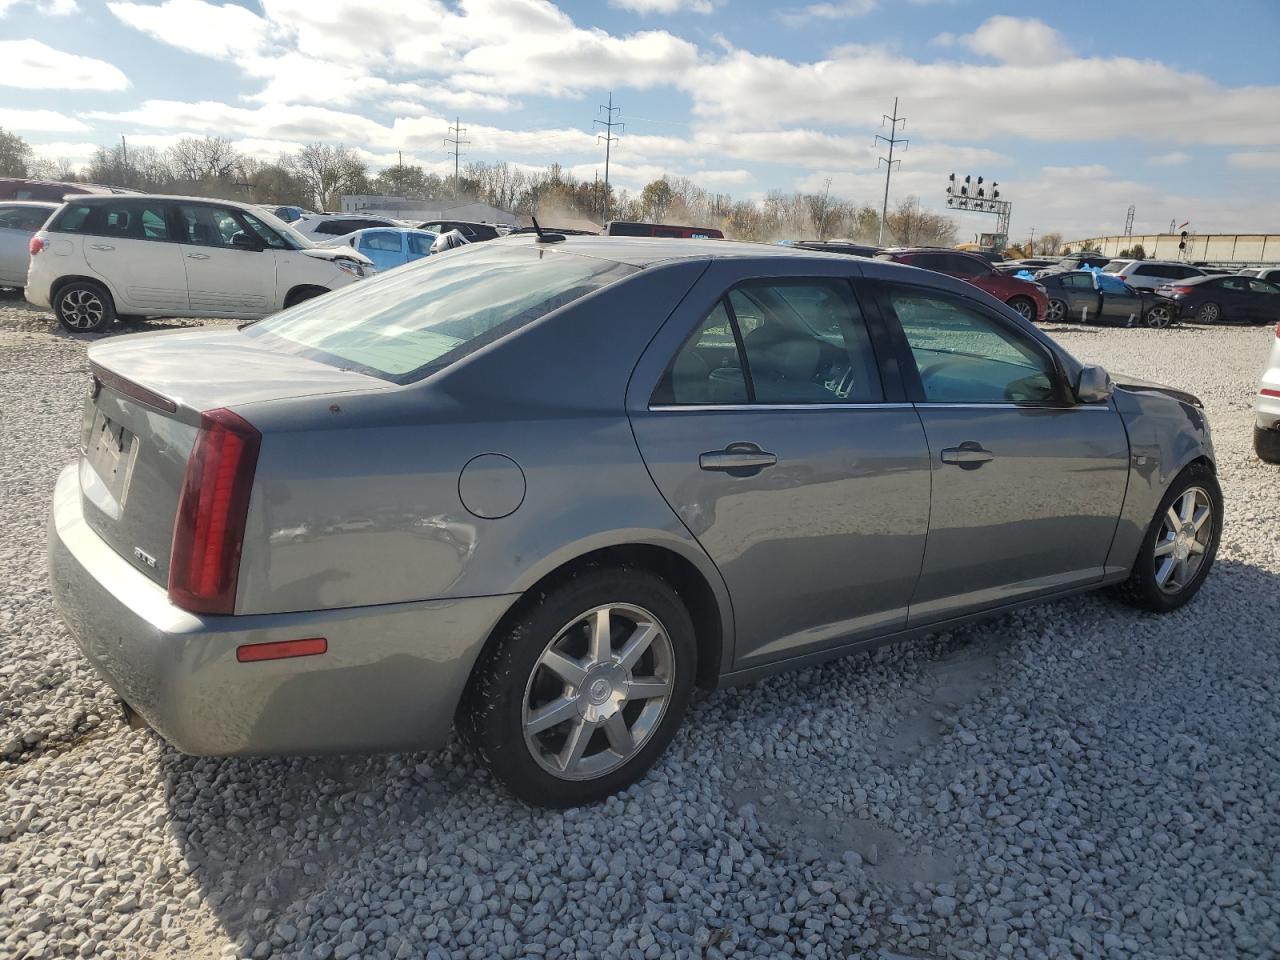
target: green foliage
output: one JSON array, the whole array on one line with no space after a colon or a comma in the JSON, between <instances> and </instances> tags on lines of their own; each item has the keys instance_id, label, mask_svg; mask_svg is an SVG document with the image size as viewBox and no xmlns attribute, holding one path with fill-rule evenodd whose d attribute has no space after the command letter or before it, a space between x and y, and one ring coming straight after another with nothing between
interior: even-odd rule
<instances>
[{"instance_id":1,"label":"green foliage","mask_svg":"<svg viewBox=\"0 0 1280 960\"><path fill-rule=\"evenodd\" d=\"M27 177L29 173L29 168L33 158L33 153L31 148L24 139L15 133L8 132L0 127L0 176L11 177Z\"/></svg>"}]
</instances>

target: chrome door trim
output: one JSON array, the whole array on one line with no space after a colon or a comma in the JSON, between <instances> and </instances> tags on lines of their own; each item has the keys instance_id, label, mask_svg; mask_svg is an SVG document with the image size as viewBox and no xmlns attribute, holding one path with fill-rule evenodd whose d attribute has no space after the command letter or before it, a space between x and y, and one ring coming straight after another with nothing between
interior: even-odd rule
<instances>
[{"instance_id":1,"label":"chrome door trim","mask_svg":"<svg viewBox=\"0 0 1280 960\"><path fill-rule=\"evenodd\" d=\"M802 403L786 404L782 403L762 404L758 403L726 404L688 404L650 405L646 408L651 412L712 412L723 411L752 412L766 410L829 410L910 409L914 406L909 402L875 402L873 403Z\"/></svg>"}]
</instances>

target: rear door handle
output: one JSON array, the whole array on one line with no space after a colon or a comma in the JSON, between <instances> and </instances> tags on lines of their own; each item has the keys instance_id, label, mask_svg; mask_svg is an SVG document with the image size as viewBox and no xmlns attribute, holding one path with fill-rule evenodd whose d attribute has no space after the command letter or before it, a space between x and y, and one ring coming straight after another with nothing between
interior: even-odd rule
<instances>
[{"instance_id":1,"label":"rear door handle","mask_svg":"<svg viewBox=\"0 0 1280 960\"><path fill-rule=\"evenodd\" d=\"M189 255L188 253L187 258L195 260L206 260L210 259L209 256L201 253L194 253Z\"/></svg>"},{"instance_id":2,"label":"rear door handle","mask_svg":"<svg viewBox=\"0 0 1280 960\"><path fill-rule=\"evenodd\" d=\"M943 463L957 465L964 469L977 469L985 463L994 459L994 454L973 441L966 441L958 447L946 448L941 451L941 459Z\"/></svg>"},{"instance_id":3,"label":"rear door handle","mask_svg":"<svg viewBox=\"0 0 1280 960\"><path fill-rule=\"evenodd\" d=\"M729 444L724 450L702 453L699 458L699 465L702 470L726 472L741 476L751 475L778 462L775 454L764 451L755 443L743 442Z\"/></svg>"},{"instance_id":4,"label":"rear door handle","mask_svg":"<svg viewBox=\"0 0 1280 960\"><path fill-rule=\"evenodd\" d=\"M113 245L105 244L98 244L90 244L90 248L99 251L111 251L115 249Z\"/></svg>"}]
</instances>

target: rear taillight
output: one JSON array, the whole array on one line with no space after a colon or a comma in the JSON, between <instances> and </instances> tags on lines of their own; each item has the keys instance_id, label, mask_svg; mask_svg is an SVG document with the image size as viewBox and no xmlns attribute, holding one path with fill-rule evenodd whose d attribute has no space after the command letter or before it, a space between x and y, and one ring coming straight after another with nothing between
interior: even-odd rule
<instances>
[{"instance_id":1,"label":"rear taillight","mask_svg":"<svg viewBox=\"0 0 1280 960\"><path fill-rule=\"evenodd\" d=\"M233 614L238 573L249 503L261 441L260 433L241 417L223 408L201 414L201 425L187 465L177 513L170 564L168 594L174 604L192 612L214 614Z\"/></svg>"},{"instance_id":2,"label":"rear taillight","mask_svg":"<svg viewBox=\"0 0 1280 960\"><path fill-rule=\"evenodd\" d=\"M34 235L30 238L28 247L30 256L34 256L38 254L45 248L47 244L45 239L37 235Z\"/></svg>"},{"instance_id":3,"label":"rear taillight","mask_svg":"<svg viewBox=\"0 0 1280 960\"><path fill-rule=\"evenodd\" d=\"M1167 288L1170 293L1174 295L1189 295L1193 292L1193 288L1188 286L1171 286Z\"/></svg>"}]
</instances>

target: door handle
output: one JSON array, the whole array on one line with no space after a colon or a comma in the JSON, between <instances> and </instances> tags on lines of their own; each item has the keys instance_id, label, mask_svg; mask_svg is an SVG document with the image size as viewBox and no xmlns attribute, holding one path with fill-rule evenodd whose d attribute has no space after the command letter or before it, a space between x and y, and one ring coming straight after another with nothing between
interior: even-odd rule
<instances>
[{"instance_id":1,"label":"door handle","mask_svg":"<svg viewBox=\"0 0 1280 960\"><path fill-rule=\"evenodd\" d=\"M99 251L111 251L115 249L113 245L105 244L96 244L90 244L90 248Z\"/></svg>"},{"instance_id":2,"label":"door handle","mask_svg":"<svg viewBox=\"0 0 1280 960\"><path fill-rule=\"evenodd\" d=\"M777 463L777 455L762 450L758 445L749 442L731 443L721 451L707 452L700 454L699 465L702 470L726 472L738 476L749 476Z\"/></svg>"},{"instance_id":3,"label":"door handle","mask_svg":"<svg viewBox=\"0 0 1280 960\"><path fill-rule=\"evenodd\" d=\"M965 441L958 447L946 448L941 451L941 459L943 463L957 465L964 469L977 469L985 463L994 459L994 454L982 447L979 443L972 441Z\"/></svg>"},{"instance_id":4,"label":"door handle","mask_svg":"<svg viewBox=\"0 0 1280 960\"><path fill-rule=\"evenodd\" d=\"M187 258L195 260L206 260L210 259L209 256L201 253L194 253L189 255L188 253Z\"/></svg>"}]
</instances>

